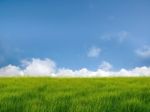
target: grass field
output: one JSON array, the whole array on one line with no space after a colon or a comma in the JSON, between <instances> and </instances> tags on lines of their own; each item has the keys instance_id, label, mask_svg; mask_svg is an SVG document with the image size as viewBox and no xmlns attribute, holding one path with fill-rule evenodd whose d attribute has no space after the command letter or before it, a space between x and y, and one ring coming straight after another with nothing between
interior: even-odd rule
<instances>
[{"instance_id":1,"label":"grass field","mask_svg":"<svg viewBox=\"0 0 150 112\"><path fill-rule=\"evenodd\" d=\"M150 112L150 78L0 78L0 112Z\"/></svg>"}]
</instances>

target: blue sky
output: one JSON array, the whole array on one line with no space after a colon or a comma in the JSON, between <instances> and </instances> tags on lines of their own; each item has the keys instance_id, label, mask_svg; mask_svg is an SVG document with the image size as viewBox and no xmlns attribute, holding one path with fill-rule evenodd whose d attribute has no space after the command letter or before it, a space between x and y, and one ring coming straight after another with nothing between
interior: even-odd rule
<instances>
[{"instance_id":1,"label":"blue sky","mask_svg":"<svg viewBox=\"0 0 150 112\"><path fill-rule=\"evenodd\" d=\"M20 65L20 60L34 58L49 58L55 61L58 67L63 67L73 69L79 69L85 67L89 69L94 70L98 68L102 62L110 63L113 67L113 69L130 68L141 66L150 66L150 1L148 0L81 0L14 0L0 0L0 68L9 64Z\"/></svg>"}]
</instances>

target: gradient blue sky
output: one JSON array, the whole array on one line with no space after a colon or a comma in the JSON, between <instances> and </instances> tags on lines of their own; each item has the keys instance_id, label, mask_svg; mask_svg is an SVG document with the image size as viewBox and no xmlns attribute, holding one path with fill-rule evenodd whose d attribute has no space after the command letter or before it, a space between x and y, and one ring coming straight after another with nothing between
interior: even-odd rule
<instances>
[{"instance_id":1,"label":"gradient blue sky","mask_svg":"<svg viewBox=\"0 0 150 112\"><path fill-rule=\"evenodd\" d=\"M97 69L102 62L105 61L111 63L114 69L127 68L132 68L138 66L150 66L150 0L0 0L0 67L10 64L14 64L16 65L20 64L20 60L28 58L49 58L55 61L58 67L62 67L74 69L79 69L83 67L90 69ZM89 55L90 52L96 52L96 55L90 56Z\"/></svg>"}]
</instances>

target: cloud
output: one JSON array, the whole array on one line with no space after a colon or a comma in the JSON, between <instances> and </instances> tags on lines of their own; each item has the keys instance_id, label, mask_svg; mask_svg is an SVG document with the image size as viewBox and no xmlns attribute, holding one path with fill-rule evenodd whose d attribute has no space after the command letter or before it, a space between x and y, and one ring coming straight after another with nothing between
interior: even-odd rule
<instances>
[{"instance_id":1,"label":"cloud","mask_svg":"<svg viewBox=\"0 0 150 112\"><path fill-rule=\"evenodd\" d=\"M79 70L74 70L74 71L70 69L61 69L57 72L56 77L133 77L146 76L150 76L150 67L137 67L135 68L130 70L122 69L118 71L111 71L99 69L95 71L91 71L85 68L83 68Z\"/></svg>"},{"instance_id":2,"label":"cloud","mask_svg":"<svg viewBox=\"0 0 150 112\"><path fill-rule=\"evenodd\" d=\"M81 70L76 70L66 69L62 68L64 69L59 69L56 75L58 77L90 77L92 73L92 72L85 68L79 69Z\"/></svg>"},{"instance_id":3,"label":"cloud","mask_svg":"<svg viewBox=\"0 0 150 112\"><path fill-rule=\"evenodd\" d=\"M0 69L0 76L22 76L23 74L22 70L20 69L21 68L13 65L8 65L8 66L1 68Z\"/></svg>"},{"instance_id":4,"label":"cloud","mask_svg":"<svg viewBox=\"0 0 150 112\"><path fill-rule=\"evenodd\" d=\"M21 67L12 65L9 65L5 67L0 68L0 76L13 76L17 75L22 76L54 76L54 75L56 68L55 69L56 65L55 62L50 59L46 59L48 58L42 60L40 59L36 59L34 58L30 60L24 60L20 61L22 62L21 66L25 67L21 69Z\"/></svg>"},{"instance_id":5,"label":"cloud","mask_svg":"<svg viewBox=\"0 0 150 112\"><path fill-rule=\"evenodd\" d=\"M116 76L150 76L150 67L142 66L144 67L135 67L135 68L131 70L121 69L118 73L117 71ZM116 72L112 73L115 74L115 73Z\"/></svg>"},{"instance_id":6,"label":"cloud","mask_svg":"<svg viewBox=\"0 0 150 112\"><path fill-rule=\"evenodd\" d=\"M112 65L108 62L107 61L103 61L101 65L98 67L101 69L107 71L112 69Z\"/></svg>"},{"instance_id":7,"label":"cloud","mask_svg":"<svg viewBox=\"0 0 150 112\"><path fill-rule=\"evenodd\" d=\"M128 38L129 36L129 32L128 32L124 30L122 30L122 31L110 33L107 33L101 36L102 39L107 40L117 40L118 42L122 42Z\"/></svg>"},{"instance_id":8,"label":"cloud","mask_svg":"<svg viewBox=\"0 0 150 112\"><path fill-rule=\"evenodd\" d=\"M50 59L36 59L34 58L30 60L24 60L23 59L21 67L22 66L24 66L24 68L20 67L20 66L10 65L0 68L0 76L3 77L20 76L41 76L58 77L119 77L124 77L141 76L150 76L150 67L142 66L144 67L136 67L132 69L129 70L121 68L123 69L116 71L111 70L112 66L111 64L105 61L101 64L99 69L95 70L96 71L89 70L86 68L82 68L78 70L75 70L63 68L57 68L55 62Z\"/></svg>"},{"instance_id":9,"label":"cloud","mask_svg":"<svg viewBox=\"0 0 150 112\"><path fill-rule=\"evenodd\" d=\"M46 58L47 59L42 60L33 58L30 62L30 60L24 60L23 59L22 64L27 67L23 70L24 74L31 75L49 75L54 73L55 72L55 68L56 66L55 62L51 60Z\"/></svg>"},{"instance_id":10,"label":"cloud","mask_svg":"<svg viewBox=\"0 0 150 112\"><path fill-rule=\"evenodd\" d=\"M101 48L99 48L94 46L90 48L87 54L88 58L89 57L95 58L98 57L101 52Z\"/></svg>"},{"instance_id":11,"label":"cloud","mask_svg":"<svg viewBox=\"0 0 150 112\"><path fill-rule=\"evenodd\" d=\"M142 58L150 58L150 47L146 46L145 46L142 48L138 49L135 51L137 55L141 57Z\"/></svg>"}]
</instances>

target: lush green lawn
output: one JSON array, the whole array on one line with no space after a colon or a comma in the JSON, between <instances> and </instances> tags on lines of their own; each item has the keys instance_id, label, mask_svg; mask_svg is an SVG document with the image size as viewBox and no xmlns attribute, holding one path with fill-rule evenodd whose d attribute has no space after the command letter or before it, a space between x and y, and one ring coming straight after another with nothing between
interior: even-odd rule
<instances>
[{"instance_id":1,"label":"lush green lawn","mask_svg":"<svg viewBox=\"0 0 150 112\"><path fill-rule=\"evenodd\" d=\"M94 78L90 79L86 78L71 78L73 79L65 78L27 78L0 78L0 112L150 112L150 78Z\"/></svg>"}]
</instances>

